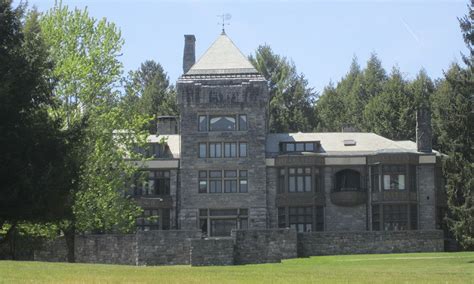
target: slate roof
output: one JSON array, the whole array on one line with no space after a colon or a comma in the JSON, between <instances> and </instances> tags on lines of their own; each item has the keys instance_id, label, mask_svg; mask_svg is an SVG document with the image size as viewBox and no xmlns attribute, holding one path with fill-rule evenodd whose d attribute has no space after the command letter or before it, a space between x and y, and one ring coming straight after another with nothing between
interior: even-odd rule
<instances>
[{"instance_id":1,"label":"slate roof","mask_svg":"<svg viewBox=\"0 0 474 284\"><path fill-rule=\"evenodd\" d=\"M340 132L336 133L277 133L267 134L266 143L266 147L267 157L276 157L279 153L279 142L293 142L320 141L322 149L322 153L317 153L318 155L343 156L368 155L386 153L421 153L417 151L416 143L412 141L394 141L373 133L347 132ZM166 137L167 142L174 159L180 158L180 134L174 134L172 135L159 135L161 136L151 135L147 138L149 143L158 143L162 137ZM355 140L357 145L351 146L344 146L344 140ZM434 154L441 155L438 151L433 151ZM314 153L307 153L313 156Z\"/></svg>"},{"instance_id":2,"label":"slate roof","mask_svg":"<svg viewBox=\"0 0 474 284\"><path fill-rule=\"evenodd\" d=\"M216 75L239 74L258 74L258 72L249 61L245 55L241 52L227 35L223 32L216 40L190 69L184 76L197 75Z\"/></svg>"},{"instance_id":3,"label":"slate roof","mask_svg":"<svg viewBox=\"0 0 474 284\"><path fill-rule=\"evenodd\" d=\"M322 154L331 155L367 155L385 153L418 153L416 143L412 141L394 141L373 133L349 132L327 133L285 133L267 134L266 145L267 156L276 156L279 152L279 142L289 142L320 141L322 149ZM356 144L352 146L344 146L344 140L355 140ZM435 153L439 152L433 151Z\"/></svg>"},{"instance_id":4,"label":"slate roof","mask_svg":"<svg viewBox=\"0 0 474 284\"><path fill-rule=\"evenodd\" d=\"M160 143L162 138L166 139L166 142L172 155L174 159L179 159L180 157L180 135L178 134L171 134L169 135L149 135L147 138L147 142L150 143Z\"/></svg>"}]
</instances>

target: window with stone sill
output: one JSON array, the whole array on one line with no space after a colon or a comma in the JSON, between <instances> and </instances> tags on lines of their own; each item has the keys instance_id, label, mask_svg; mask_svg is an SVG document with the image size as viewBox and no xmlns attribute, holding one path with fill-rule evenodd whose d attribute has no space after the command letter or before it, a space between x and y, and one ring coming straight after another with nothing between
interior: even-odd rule
<instances>
[{"instance_id":1,"label":"window with stone sill","mask_svg":"<svg viewBox=\"0 0 474 284\"><path fill-rule=\"evenodd\" d=\"M406 188L406 183L405 185L406 179L405 180L406 174L406 167L403 165L384 165L383 168L383 189L386 190L405 190Z\"/></svg>"},{"instance_id":2,"label":"window with stone sill","mask_svg":"<svg viewBox=\"0 0 474 284\"><path fill-rule=\"evenodd\" d=\"M288 184L289 182L288 188L290 193L299 192L311 192L312 190L312 179L311 168L307 167L303 168L289 168L288 171Z\"/></svg>"},{"instance_id":3,"label":"window with stone sill","mask_svg":"<svg viewBox=\"0 0 474 284\"><path fill-rule=\"evenodd\" d=\"M248 149L247 142L213 142L207 143L203 142L198 144L198 158L228 158L247 157L248 153L247 154Z\"/></svg>"},{"instance_id":4,"label":"window with stone sill","mask_svg":"<svg viewBox=\"0 0 474 284\"><path fill-rule=\"evenodd\" d=\"M198 171L198 193L248 193L248 176L247 170L211 170L209 171Z\"/></svg>"}]
</instances>

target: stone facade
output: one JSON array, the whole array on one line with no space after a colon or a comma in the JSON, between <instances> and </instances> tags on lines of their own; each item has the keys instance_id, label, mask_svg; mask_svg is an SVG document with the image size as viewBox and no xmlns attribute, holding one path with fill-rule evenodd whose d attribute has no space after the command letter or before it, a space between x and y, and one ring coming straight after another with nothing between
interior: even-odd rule
<instances>
[{"instance_id":1,"label":"stone facade","mask_svg":"<svg viewBox=\"0 0 474 284\"><path fill-rule=\"evenodd\" d=\"M178 96L178 102L180 113L181 145L180 166L181 182L179 223L180 229L196 229L198 225L198 210L209 208L221 209L230 208L245 208L249 210L249 228L266 228L267 224L267 190L265 177L266 173L265 152L267 111L266 111L268 99L266 82L259 77L232 79L218 77L204 80L188 78L179 79L177 84ZM243 193L216 193L198 193L198 172L212 170L246 170L248 174L248 192ZM210 117L220 115L228 115L233 116L246 115L247 121L247 130L216 132L198 130L198 119L199 115ZM246 157L218 158L199 158L199 143L214 143L247 143L248 152Z\"/></svg>"},{"instance_id":2,"label":"stone facade","mask_svg":"<svg viewBox=\"0 0 474 284\"><path fill-rule=\"evenodd\" d=\"M357 171L362 172L362 176L365 176L365 167L356 167L352 166L343 167L339 166L337 167L325 167L323 173L324 187L326 199L325 214L325 230L330 231L357 231L366 230L367 224L367 201L363 204L352 206L340 206L333 203L330 199L335 186L334 184L336 171L347 169L359 170ZM365 182L361 187L366 188Z\"/></svg>"}]
</instances>

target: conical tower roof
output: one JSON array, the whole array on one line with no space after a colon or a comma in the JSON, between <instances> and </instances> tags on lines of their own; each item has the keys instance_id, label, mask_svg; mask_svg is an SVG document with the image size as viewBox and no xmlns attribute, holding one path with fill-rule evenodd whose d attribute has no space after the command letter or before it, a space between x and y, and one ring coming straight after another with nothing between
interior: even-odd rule
<instances>
[{"instance_id":1,"label":"conical tower roof","mask_svg":"<svg viewBox=\"0 0 474 284\"><path fill-rule=\"evenodd\" d=\"M210 75L243 74L258 74L258 72L249 61L246 56L242 53L225 33L222 33L185 75Z\"/></svg>"}]
</instances>

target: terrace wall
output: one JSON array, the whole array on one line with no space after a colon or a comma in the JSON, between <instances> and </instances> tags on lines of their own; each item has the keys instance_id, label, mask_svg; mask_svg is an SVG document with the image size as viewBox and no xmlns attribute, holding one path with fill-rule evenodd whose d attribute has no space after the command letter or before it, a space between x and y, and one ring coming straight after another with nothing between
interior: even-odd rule
<instances>
[{"instance_id":1,"label":"terrace wall","mask_svg":"<svg viewBox=\"0 0 474 284\"><path fill-rule=\"evenodd\" d=\"M419 231L416 230L412 231L369 231L347 232L320 232L298 233L298 256L302 257L322 255L355 254L390 253L429 252L439 252L444 250L444 244L443 233L441 230Z\"/></svg>"}]
</instances>

